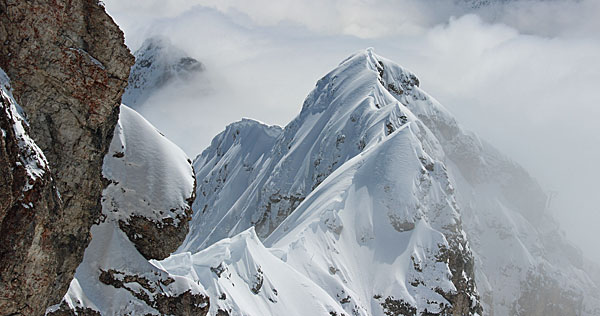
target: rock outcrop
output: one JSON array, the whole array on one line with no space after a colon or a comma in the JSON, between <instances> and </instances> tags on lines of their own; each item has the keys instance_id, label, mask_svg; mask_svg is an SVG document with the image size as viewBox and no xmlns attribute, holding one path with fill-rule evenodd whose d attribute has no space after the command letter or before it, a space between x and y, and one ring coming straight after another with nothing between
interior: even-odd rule
<instances>
[{"instance_id":1,"label":"rock outcrop","mask_svg":"<svg viewBox=\"0 0 600 316\"><path fill-rule=\"evenodd\" d=\"M95 315L206 315L209 308L209 299L202 286L185 278L174 276L148 261L148 259L163 259L178 247L187 233L195 189L194 173L190 161L182 150L163 136L147 121L133 110L123 105L110 147L103 164L103 175L111 182L102 194L102 223L92 226L92 241L86 250L83 261L79 266L68 291L60 305L51 306L47 315L70 315L74 314Z\"/></svg>"},{"instance_id":2,"label":"rock outcrop","mask_svg":"<svg viewBox=\"0 0 600 316\"><path fill-rule=\"evenodd\" d=\"M133 58L124 44L122 33L97 0L19 1L0 1L0 66L11 79L13 98L23 109L30 127L28 132L49 163L41 168L43 174L33 182L27 194L15 189L28 179L16 159L27 154L15 146L15 138L8 134L3 139L3 159L7 159L7 164L2 163L2 191L2 224L0 234L3 240L0 256L2 287L0 299L1 314L30 315L42 315L47 306L59 302L66 290L89 242L91 225L101 219L101 194L107 183L102 176L102 161L108 149L117 120L121 96L126 85ZM3 96L2 123L9 130L15 116L6 110L10 102Z\"/></svg>"}]
</instances>

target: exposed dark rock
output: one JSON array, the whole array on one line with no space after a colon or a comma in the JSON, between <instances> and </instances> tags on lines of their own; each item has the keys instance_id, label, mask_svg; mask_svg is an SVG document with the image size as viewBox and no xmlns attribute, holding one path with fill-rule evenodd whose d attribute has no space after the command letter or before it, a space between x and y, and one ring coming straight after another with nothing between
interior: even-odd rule
<instances>
[{"instance_id":1,"label":"exposed dark rock","mask_svg":"<svg viewBox=\"0 0 600 316\"><path fill-rule=\"evenodd\" d=\"M11 79L14 97L27 114L32 138L44 153L49 163L49 172L36 183L25 198L35 202L30 210L13 204L16 200L13 195L8 201L9 207L3 217L1 236L5 240L0 260L2 284L0 308L3 314L41 315L47 306L58 303L64 294L90 240L89 229L93 222L99 220L101 211L100 198L105 184L101 174L102 162L111 140L113 130L118 118L118 107L133 60L123 41L122 33L97 0L18 1L8 0L0 3L0 66ZM24 180L18 170L2 174L10 187ZM55 195L54 184L62 200Z\"/></svg>"},{"instance_id":2,"label":"exposed dark rock","mask_svg":"<svg viewBox=\"0 0 600 316\"><path fill-rule=\"evenodd\" d=\"M42 313L48 301L45 296L58 290L53 281L59 272L58 267L62 265L63 257L70 248L61 248L66 245L59 243L62 237L56 224L62 215L62 205L48 167L44 165L45 161L36 145L32 143L28 144L28 128L18 113L15 113L16 108L9 96L3 92L0 96L0 127L2 134L0 141L0 314L33 315ZM37 176L28 173L28 167L38 168L43 173ZM24 128L24 134L19 133L19 128ZM29 298L33 294L41 297Z\"/></svg>"},{"instance_id":3,"label":"exposed dark rock","mask_svg":"<svg viewBox=\"0 0 600 316\"><path fill-rule=\"evenodd\" d=\"M386 316L413 316L417 315L417 311L415 307L414 307L409 303L402 301L394 298L395 297L387 296L384 301L380 303Z\"/></svg>"},{"instance_id":4,"label":"exposed dark rock","mask_svg":"<svg viewBox=\"0 0 600 316\"><path fill-rule=\"evenodd\" d=\"M220 278L223 272L224 272L228 269L225 267L224 267L222 263L215 267L210 267L210 270L214 273ZM225 295L225 293L222 294Z\"/></svg>"},{"instance_id":5,"label":"exposed dark rock","mask_svg":"<svg viewBox=\"0 0 600 316\"><path fill-rule=\"evenodd\" d=\"M75 310L70 309L68 305L63 301L60 305L58 309L49 313L48 314L52 316L103 316L99 312L89 308L86 308L76 307Z\"/></svg>"},{"instance_id":6,"label":"exposed dark rock","mask_svg":"<svg viewBox=\"0 0 600 316\"><path fill-rule=\"evenodd\" d=\"M226 311L222 309L218 309L217 314L216 312L216 316L229 316L229 313Z\"/></svg>"},{"instance_id":7,"label":"exposed dark rock","mask_svg":"<svg viewBox=\"0 0 600 316\"><path fill-rule=\"evenodd\" d=\"M263 285L264 280L263 273L263 272L260 267L259 267L256 274L254 276L255 280L253 281L253 285L251 289L252 293L254 294L258 294L260 291Z\"/></svg>"},{"instance_id":8,"label":"exposed dark rock","mask_svg":"<svg viewBox=\"0 0 600 316\"><path fill-rule=\"evenodd\" d=\"M161 222L156 222L141 216L131 216L127 222L119 221L119 226L134 244L137 250L147 259L156 259L160 260L169 256L181 243L185 238L189 229L189 219L192 213L191 206L185 212L185 217L178 216L179 223L176 224L171 220L166 219Z\"/></svg>"},{"instance_id":9,"label":"exposed dark rock","mask_svg":"<svg viewBox=\"0 0 600 316\"><path fill-rule=\"evenodd\" d=\"M442 248L438 257L439 262L447 262L452 274L451 280L457 291L447 292L440 290L436 291L445 298L451 305L443 307L440 315L452 315L456 316L465 315L482 315L483 310L480 304L479 296L476 289L474 273L474 259L466 240L464 239L464 235L460 233L462 230L459 224L456 228L456 232L446 235L450 248L446 249Z\"/></svg>"},{"instance_id":10,"label":"exposed dark rock","mask_svg":"<svg viewBox=\"0 0 600 316\"><path fill-rule=\"evenodd\" d=\"M167 285L173 282L171 278L162 279L158 281L151 281L141 276L135 275L130 275L126 273L114 270L102 271L99 278L102 283L118 288L122 288L128 291L137 298L143 301L149 306L157 310L163 315L200 316L207 315L210 306L208 297L200 294L194 294L189 290L175 296L170 293L163 291L161 285ZM130 287L126 285L132 283L140 286L146 291L139 291L133 290L137 287Z\"/></svg>"},{"instance_id":11,"label":"exposed dark rock","mask_svg":"<svg viewBox=\"0 0 600 316\"><path fill-rule=\"evenodd\" d=\"M264 206L264 211L259 221L255 225L258 234L263 237L267 236L277 228L278 224L294 211L299 204L305 199L305 195L301 193L292 194L288 196L282 195L278 192L271 195ZM275 223L271 218L272 209L277 209L277 220Z\"/></svg>"}]
</instances>

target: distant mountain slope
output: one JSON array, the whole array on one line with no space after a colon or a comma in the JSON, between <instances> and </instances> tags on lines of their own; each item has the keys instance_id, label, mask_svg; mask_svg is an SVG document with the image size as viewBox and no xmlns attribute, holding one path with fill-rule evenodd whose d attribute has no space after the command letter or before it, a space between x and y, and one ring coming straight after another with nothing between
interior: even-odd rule
<instances>
[{"instance_id":1,"label":"distant mountain slope","mask_svg":"<svg viewBox=\"0 0 600 316\"><path fill-rule=\"evenodd\" d=\"M472 133L463 130L449 112L418 87L419 81L414 74L368 50L350 57L319 81L305 102L301 114L282 130L248 120L230 125L195 161L198 185L198 197L193 207L196 211L189 234L179 252L201 250L222 238L232 236L252 226L267 245L284 250L273 250L299 271L315 280L324 280L329 265L335 270L338 263L347 273L330 277L342 283L335 289L356 290L361 282L357 281L359 268L347 268L349 258L334 258L339 248L328 242L328 235L320 232L319 224L330 228L330 234L350 223L372 223L374 215L363 215L354 207L366 203L361 209L368 214L377 214L384 208L383 201L391 199L395 209L404 210L395 222L400 230L414 231L422 218L436 232L440 232L451 242L452 231L444 231L445 225L436 226L433 214L437 214L440 201L449 201L456 214L450 211L436 220L462 222L474 254L476 279L486 315L598 315L598 287L583 269L581 254L558 233L558 225L545 210L546 196L537 183L523 169ZM363 183L352 175L356 167L349 167L371 150L378 151L382 146L403 147L407 151L414 151L427 174L435 174L434 179L408 181L388 198L370 187L369 182L390 183L386 190L392 190L394 181L385 177L408 162L380 159L384 172L368 171L364 177L374 173L378 178L363 181L368 194L353 187ZM370 224L350 224L366 240L384 231ZM373 312L364 291L354 294L352 304L365 313ZM414 145L389 145L399 129L405 129ZM442 187L448 182L447 192L427 193L433 182ZM339 238L346 253L362 253L352 245ZM368 248L384 247L385 241L357 243ZM331 190L332 177L345 184ZM335 296L330 283L317 283ZM356 214L360 220L346 218L338 214ZM424 307L414 300L409 300L421 312ZM409 171L397 175L398 184ZM402 252L384 251L401 257ZM468 250L462 259L468 263Z\"/></svg>"},{"instance_id":2,"label":"distant mountain slope","mask_svg":"<svg viewBox=\"0 0 600 316\"><path fill-rule=\"evenodd\" d=\"M385 60L368 50L348 59L318 82L317 86L307 99L299 116L283 130L246 119L228 126L195 161L199 186L191 232L179 251L184 253L166 259L168 271L194 277L204 284L213 284L188 272L190 263L196 272L206 269L195 260L187 260L186 250L194 251L210 246L193 257L202 258L215 254L213 243L223 237L236 235L255 224L258 236L269 237L266 241L272 252L291 268L313 281L326 295L313 298L324 307L332 299L345 315L455 314L460 315L478 315L481 309L474 279L473 258L462 228L460 216L446 170L441 160L444 154L433 136L415 116L390 95L386 87L400 87L401 83L417 83L417 77L397 66L384 69ZM247 260L243 266L228 260L215 260L210 267L223 269L233 276L260 269L262 279L276 275L277 269ZM246 300L229 295L210 310L224 309L233 315L259 315ZM278 300L264 304L280 309L295 291L278 289ZM292 305L285 308L292 314L303 312Z\"/></svg>"},{"instance_id":3,"label":"distant mountain slope","mask_svg":"<svg viewBox=\"0 0 600 316\"><path fill-rule=\"evenodd\" d=\"M154 93L161 88L171 84L184 84L205 70L203 64L188 55L183 51L172 44L168 38L156 36L145 40L142 45L134 54L136 62L131 69L128 85L122 98L122 102L127 105L134 108L140 106Z\"/></svg>"}]
</instances>

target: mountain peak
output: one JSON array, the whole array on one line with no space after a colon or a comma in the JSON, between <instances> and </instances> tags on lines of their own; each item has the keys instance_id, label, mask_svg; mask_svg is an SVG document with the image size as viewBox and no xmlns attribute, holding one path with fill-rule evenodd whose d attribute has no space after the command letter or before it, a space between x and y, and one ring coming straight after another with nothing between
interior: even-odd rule
<instances>
[{"instance_id":1,"label":"mountain peak","mask_svg":"<svg viewBox=\"0 0 600 316\"><path fill-rule=\"evenodd\" d=\"M418 87L418 81L412 73L366 49L352 55L321 79L305 101L301 113L275 138L268 142L237 134L238 128L264 129L258 122L241 121L227 127L196 160L198 191L190 234L178 252L209 251L211 244L243 232L254 225L257 236L279 251L285 262L308 277L338 300L347 313L358 315L390 315L402 311L450 313L451 309L460 313L474 315L479 309L479 301L469 266L472 258L461 229L459 214L442 160L444 155L434 137L399 99L428 98ZM388 271L402 275L409 273L412 280L393 280L378 271ZM348 265L345 257L366 250L361 261ZM373 281L365 285L351 276L368 274ZM444 255L452 256L452 264L438 264ZM470 302L463 307L455 302ZM308 269L308 257L314 269ZM424 205L435 205L434 211Z\"/></svg>"},{"instance_id":2,"label":"mountain peak","mask_svg":"<svg viewBox=\"0 0 600 316\"><path fill-rule=\"evenodd\" d=\"M201 193L196 202L196 209L208 210L210 205L215 205L210 213L197 212L194 216L199 233L189 237L179 250L197 251L224 237L230 236L254 225L260 238L265 238L298 206L301 201L327 177L345 162L369 148L410 122L414 122L413 130L419 135L427 133L423 125L399 100L401 96L424 99L428 96L418 89L415 75L394 63L376 55L371 48L352 55L317 82L316 86L306 99L300 114L282 130L278 128L267 132L266 126L254 121L244 120L232 124L214 138L210 146L195 161L199 186ZM441 150L434 137L422 137L423 147L434 157L442 157ZM208 194L229 186L242 198L232 204L230 195L232 191L224 190L222 196ZM242 187L228 180L233 178L244 178ZM395 91L407 91L395 97L389 90L391 86ZM235 160L240 153L246 153L241 162ZM220 223L228 223L226 227L214 228ZM253 174L256 179L246 179L247 174ZM230 221L239 221L240 225L231 225ZM244 165L242 169L235 169L238 164ZM216 177L221 180L213 183Z\"/></svg>"},{"instance_id":3,"label":"mountain peak","mask_svg":"<svg viewBox=\"0 0 600 316\"><path fill-rule=\"evenodd\" d=\"M152 36L144 41L141 46L134 54L136 61L131 70L127 88L122 98L122 102L127 105L133 107L139 106L147 100L156 90L166 86L175 82L187 82L192 78L202 72L205 68L203 64L173 44L168 38L161 36Z\"/></svg>"},{"instance_id":4,"label":"mountain peak","mask_svg":"<svg viewBox=\"0 0 600 316\"><path fill-rule=\"evenodd\" d=\"M414 73L387 59L376 54L374 49L370 47L355 53L345 59L335 68L318 81L316 87L306 99L303 106L303 112L308 111L312 113L322 111L327 106L337 103L343 106L347 106L347 102L332 102L356 94L352 91L358 88L363 89L361 93L373 96L380 94L385 90L398 99L404 94L411 93L414 88L419 86L420 82ZM375 108L381 108L384 104L376 101ZM320 92L328 92L323 94Z\"/></svg>"},{"instance_id":5,"label":"mountain peak","mask_svg":"<svg viewBox=\"0 0 600 316\"><path fill-rule=\"evenodd\" d=\"M226 126L225 133L229 132L234 131L238 134L254 129L259 129L273 136L278 136L282 129L280 126L274 125L268 125L264 123L254 119L248 118L242 118L241 120L231 123Z\"/></svg>"},{"instance_id":6,"label":"mountain peak","mask_svg":"<svg viewBox=\"0 0 600 316\"><path fill-rule=\"evenodd\" d=\"M191 232L179 251L201 251L221 239L234 236L254 226L258 237L282 259L337 298L345 309L360 315L390 315L394 307L403 314L435 310L428 302L435 302L439 313L451 306L465 314L480 314L479 303L488 311L507 315L519 299L526 300L539 290L550 294L552 287L532 285L537 280L560 283L581 293L591 290L586 276L573 267L541 266L550 256L540 256L535 251L542 248L550 254L553 250L538 242L542 233L533 223L542 221L539 216L545 196L537 183L521 168L470 132L464 130L443 106L419 87L419 79L411 72L367 48L351 55L319 80L304 102L301 112L278 136L266 142L232 136L231 132L246 125L244 121L230 125L194 163L199 186ZM441 278L450 290L440 297L420 301L428 287L441 286L425 275L451 275L450 279ZM512 267L509 256L497 257L498 244L513 257L528 258L515 264L512 275L498 274L496 261ZM396 266L373 268L373 262L389 262L408 264L414 271L394 270ZM557 314L562 314L577 302L565 291L565 298ZM473 305L465 306L457 296L470 292ZM403 275L403 280L389 281L391 270ZM522 303L521 308L526 315L537 307ZM355 258L358 252L362 258L349 267L347 258ZM584 310L594 307L594 302L576 308ZM443 259L449 266L439 265L434 258ZM403 285L407 275L414 280ZM424 267L435 268L423 275ZM558 271L564 271L569 276L563 278ZM384 249L389 241L395 246ZM423 254L415 249L428 249ZM231 144L218 147L213 144Z\"/></svg>"}]
</instances>

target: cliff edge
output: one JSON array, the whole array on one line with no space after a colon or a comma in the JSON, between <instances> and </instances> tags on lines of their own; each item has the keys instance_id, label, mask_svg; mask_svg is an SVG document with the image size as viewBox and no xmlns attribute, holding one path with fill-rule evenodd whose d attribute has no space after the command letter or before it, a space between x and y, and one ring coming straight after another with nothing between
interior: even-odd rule
<instances>
[{"instance_id":1,"label":"cliff edge","mask_svg":"<svg viewBox=\"0 0 600 316\"><path fill-rule=\"evenodd\" d=\"M10 79L10 86L3 84L2 112L3 136L1 147L4 161L0 186L3 199L0 205L0 234L2 242L0 253L0 309L4 315L42 315L47 306L58 303L66 291L91 237L90 228L93 223L101 221L101 195L107 183L102 174L102 162L112 140L112 134L118 119L120 101L134 60L124 43L123 33L96 0L63 1L7 1L0 2L0 67L7 73L2 77ZM48 163L40 166L41 175L35 179L21 168L28 152L36 153L40 161ZM24 134L32 137L25 147L14 146L23 142L25 136L9 135L6 131L15 129L16 124L28 127ZM28 181L32 183L27 190L19 189Z\"/></svg>"}]
</instances>

